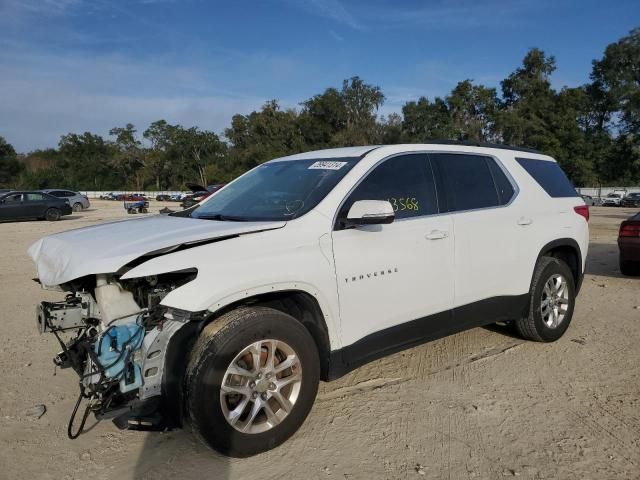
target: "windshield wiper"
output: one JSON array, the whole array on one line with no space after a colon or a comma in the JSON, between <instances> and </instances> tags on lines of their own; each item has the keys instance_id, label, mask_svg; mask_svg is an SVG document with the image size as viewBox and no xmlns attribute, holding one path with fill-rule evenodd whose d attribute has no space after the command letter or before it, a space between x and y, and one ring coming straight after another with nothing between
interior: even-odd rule
<instances>
[{"instance_id":1,"label":"windshield wiper","mask_svg":"<svg viewBox=\"0 0 640 480\"><path fill-rule=\"evenodd\" d=\"M211 215L200 215L194 218L201 219L221 221L228 221L243 222L250 221L243 217L233 216L229 216L221 214L215 214Z\"/></svg>"}]
</instances>

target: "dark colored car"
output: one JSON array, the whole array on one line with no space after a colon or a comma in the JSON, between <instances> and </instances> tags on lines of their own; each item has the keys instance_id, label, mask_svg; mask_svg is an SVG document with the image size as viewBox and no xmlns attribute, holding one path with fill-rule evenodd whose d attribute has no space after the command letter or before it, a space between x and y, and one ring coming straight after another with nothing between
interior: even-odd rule
<instances>
[{"instance_id":1,"label":"dark colored car","mask_svg":"<svg viewBox=\"0 0 640 480\"><path fill-rule=\"evenodd\" d=\"M622 207L640 207L640 192L636 192L638 193L630 193L623 198L620 203Z\"/></svg>"},{"instance_id":2,"label":"dark colored car","mask_svg":"<svg viewBox=\"0 0 640 480\"><path fill-rule=\"evenodd\" d=\"M171 196L168 194L159 194L156 196L156 200L159 201L169 201L171 200Z\"/></svg>"},{"instance_id":3,"label":"dark colored car","mask_svg":"<svg viewBox=\"0 0 640 480\"><path fill-rule=\"evenodd\" d=\"M193 194L187 196L180 205L185 209L190 208L208 197L224 186L226 184L221 184L209 185L206 189L200 185L190 183L185 185L192 190Z\"/></svg>"},{"instance_id":4,"label":"dark colored car","mask_svg":"<svg viewBox=\"0 0 640 480\"><path fill-rule=\"evenodd\" d=\"M70 215L73 209L65 199L54 197L43 192L23 191L14 191L9 193L0 194L0 220L28 219L30 218L45 219L51 221L59 220L64 215Z\"/></svg>"},{"instance_id":5,"label":"dark colored car","mask_svg":"<svg viewBox=\"0 0 640 480\"><path fill-rule=\"evenodd\" d=\"M619 261L621 273L625 275L640 275L640 213L637 214L622 222L620 226L618 241L619 251Z\"/></svg>"}]
</instances>

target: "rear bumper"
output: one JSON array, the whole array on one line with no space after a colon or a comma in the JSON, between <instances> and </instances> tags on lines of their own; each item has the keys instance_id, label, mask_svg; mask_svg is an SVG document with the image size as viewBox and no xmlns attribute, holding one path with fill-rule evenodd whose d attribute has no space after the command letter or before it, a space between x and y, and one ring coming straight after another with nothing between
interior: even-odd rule
<instances>
[{"instance_id":1,"label":"rear bumper","mask_svg":"<svg viewBox=\"0 0 640 480\"><path fill-rule=\"evenodd\" d=\"M640 262L640 238L627 237L623 237L618 239L618 243L620 254L620 259L624 261Z\"/></svg>"}]
</instances>

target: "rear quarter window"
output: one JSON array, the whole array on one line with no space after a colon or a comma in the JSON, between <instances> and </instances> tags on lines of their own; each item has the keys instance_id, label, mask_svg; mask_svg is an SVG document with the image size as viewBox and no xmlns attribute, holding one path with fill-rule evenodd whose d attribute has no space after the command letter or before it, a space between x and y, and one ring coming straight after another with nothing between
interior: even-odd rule
<instances>
[{"instance_id":1,"label":"rear quarter window","mask_svg":"<svg viewBox=\"0 0 640 480\"><path fill-rule=\"evenodd\" d=\"M516 158L516 160L527 172L546 192L550 196L554 198L571 197L577 197L578 194L566 175L555 161L551 161L527 158Z\"/></svg>"}]
</instances>

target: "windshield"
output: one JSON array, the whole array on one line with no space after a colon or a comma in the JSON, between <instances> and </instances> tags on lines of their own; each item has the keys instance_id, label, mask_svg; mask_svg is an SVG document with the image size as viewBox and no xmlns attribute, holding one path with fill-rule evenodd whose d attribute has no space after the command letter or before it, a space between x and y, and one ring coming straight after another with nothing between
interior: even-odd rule
<instances>
[{"instance_id":1,"label":"windshield","mask_svg":"<svg viewBox=\"0 0 640 480\"><path fill-rule=\"evenodd\" d=\"M284 220L290 220L305 214L319 203L358 161L357 158L340 158L321 160L298 160L270 162L257 167L211 196L209 200L195 208L191 213L191 217L205 219L239 221Z\"/></svg>"}]
</instances>

